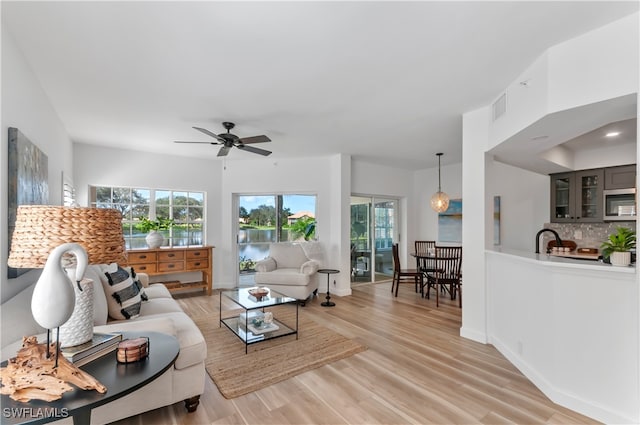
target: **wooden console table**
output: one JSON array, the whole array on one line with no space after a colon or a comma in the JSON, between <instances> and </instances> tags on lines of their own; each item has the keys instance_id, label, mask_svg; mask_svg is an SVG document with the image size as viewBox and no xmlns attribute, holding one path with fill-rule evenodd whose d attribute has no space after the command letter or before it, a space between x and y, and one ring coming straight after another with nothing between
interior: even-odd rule
<instances>
[{"instance_id":1,"label":"wooden console table","mask_svg":"<svg viewBox=\"0 0 640 425\"><path fill-rule=\"evenodd\" d=\"M195 289L200 288L206 291L207 295L212 295L213 276L212 272L213 252L213 246L199 246L197 247L183 247L127 250L129 266L133 267L136 272L140 272L148 274L149 276L168 275L179 273L199 271L202 275L202 280L198 282L182 282L178 281L166 283L167 288L172 292L188 289Z\"/></svg>"}]
</instances>

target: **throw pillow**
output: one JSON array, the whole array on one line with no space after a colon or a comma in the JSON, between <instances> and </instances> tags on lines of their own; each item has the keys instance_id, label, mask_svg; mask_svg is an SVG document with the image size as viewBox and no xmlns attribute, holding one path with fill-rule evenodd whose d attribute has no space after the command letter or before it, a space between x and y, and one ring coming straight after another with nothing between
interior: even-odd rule
<instances>
[{"instance_id":1,"label":"throw pillow","mask_svg":"<svg viewBox=\"0 0 640 425\"><path fill-rule=\"evenodd\" d=\"M137 286L141 297L142 302L148 301L148 297L144 290L144 286L143 285L137 277L133 267L130 267L130 273L135 285Z\"/></svg>"},{"instance_id":2,"label":"throw pillow","mask_svg":"<svg viewBox=\"0 0 640 425\"><path fill-rule=\"evenodd\" d=\"M130 273L120 266L116 266L114 272L114 265L105 267L104 272L106 279L101 279L107 300L109 316L115 319L126 320L137 317L140 312L142 299L139 288L132 278Z\"/></svg>"}]
</instances>

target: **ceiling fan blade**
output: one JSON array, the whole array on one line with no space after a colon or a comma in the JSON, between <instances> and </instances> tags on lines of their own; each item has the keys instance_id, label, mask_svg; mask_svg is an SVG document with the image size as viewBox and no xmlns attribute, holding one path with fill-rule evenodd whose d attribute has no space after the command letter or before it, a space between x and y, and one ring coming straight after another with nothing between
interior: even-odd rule
<instances>
[{"instance_id":1,"label":"ceiling fan blade","mask_svg":"<svg viewBox=\"0 0 640 425\"><path fill-rule=\"evenodd\" d=\"M237 144L236 147L243 150L261 155L266 156L270 155L273 152L258 148L257 148L250 146L246 146L242 144Z\"/></svg>"},{"instance_id":2,"label":"ceiling fan blade","mask_svg":"<svg viewBox=\"0 0 640 425\"><path fill-rule=\"evenodd\" d=\"M193 144L211 144L216 145L221 143L215 142L210 142L192 141L174 141L174 143L178 143Z\"/></svg>"},{"instance_id":3,"label":"ceiling fan blade","mask_svg":"<svg viewBox=\"0 0 640 425\"><path fill-rule=\"evenodd\" d=\"M217 156L219 157L223 156L227 156L231 148L232 147L222 146L218 152Z\"/></svg>"},{"instance_id":4,"label":"ceiling fan blade","mask_svg":"<svg viewBox=\"0 0 640 425\"><path fill-rule=\"evenodd\" d=\"M243 138L240 138L239 141L243 144L248 144L259 143L270 142L271 140L270 138L264 135L261 135L257 136Z\"/></svg>"},{"instance_id":5,"label":"ceiling fan blade","mask_svg":"<svg viewBox=\"0 0 640 425\"><path fill-rule=\"evenodd\" d=\"M194 126L193 128L199 131L216 139L222 142L226 141L221 137L214 133L206 129Z\"/></svg>"}]
</instances>

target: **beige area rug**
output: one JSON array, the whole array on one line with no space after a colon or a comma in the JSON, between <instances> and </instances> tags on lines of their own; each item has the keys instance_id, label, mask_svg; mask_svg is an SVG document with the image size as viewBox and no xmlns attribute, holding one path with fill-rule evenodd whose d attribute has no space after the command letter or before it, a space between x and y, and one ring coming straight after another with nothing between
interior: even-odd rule
<instances>
[{"instance_id":1,"label":"beige area rug","mask_svg":"<svg viewBox=\"0 0 640 425\"><path fill-rule=\"evenodd\" d=\"M305 317L303 308L300 308L298 340L292 335L250 345L246 355L244 342L224 326L218 327L218 318L209 316L193 319L204 335L207 345L206 370L225 398L230 399L255 391L315 368L350 356L367 349L367 347L343 336ZM295 316L292 314L292 321L275 312L274 317L286 319L284 323L295 323Z\"/></svg>"}]
</instances>

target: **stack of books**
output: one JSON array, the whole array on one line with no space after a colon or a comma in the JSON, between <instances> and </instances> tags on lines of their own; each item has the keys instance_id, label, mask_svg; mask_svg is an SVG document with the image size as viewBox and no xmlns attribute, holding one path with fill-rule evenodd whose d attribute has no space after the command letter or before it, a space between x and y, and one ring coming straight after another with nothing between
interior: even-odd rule
<instances>
[{"instance_id":1,"label":"stack of books","mask_svg":"<svg viewBox=\"0 0 640 425\"><path fill-rule=\"evenodd\" d=\"M119 341L122 341L122 335L115 333L94 333L92 340L80 345L62 348L61 351L62 355L70 362L79 367L87 363L103 356L117 349Z\"/></svg>"}]
</instances>

